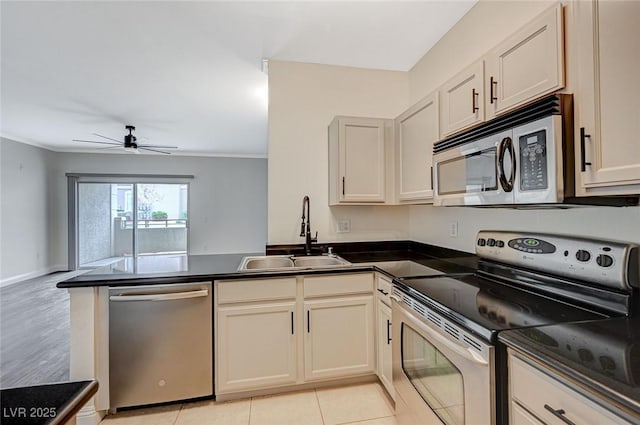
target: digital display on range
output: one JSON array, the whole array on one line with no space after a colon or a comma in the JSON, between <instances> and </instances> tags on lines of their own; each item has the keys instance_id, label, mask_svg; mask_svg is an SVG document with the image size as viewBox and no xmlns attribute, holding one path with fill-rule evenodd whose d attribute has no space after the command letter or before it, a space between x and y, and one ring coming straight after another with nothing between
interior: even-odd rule
<instances>
[{"instance_id":1,"label":"digital display on range","mask_svg":"<svg viewBox=\"0 0 640 425\"><path fill-rule=\"evenodd\" d=\"M556 251L556 247L552 244L543 240L535 238L520 238L516 239L513 239L508 242L508 246L519 251L530 253L539 254L544 254L553 253Z\"/></svg>"}]
</instances>

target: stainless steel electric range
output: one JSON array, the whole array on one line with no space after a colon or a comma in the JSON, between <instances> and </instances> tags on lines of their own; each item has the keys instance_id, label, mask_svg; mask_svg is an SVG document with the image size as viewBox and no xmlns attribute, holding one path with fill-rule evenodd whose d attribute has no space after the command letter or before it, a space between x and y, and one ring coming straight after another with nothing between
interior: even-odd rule
<instances>
[{"instance_id":1,"label":"stainless steel electric range","mask_svg":"<svg viewBox=\"0 0 640 425\"><path fill-rule=\"evenodd\" d=\"M454 425L507 424L507 402L506 349L497 340L498 333L505 330L525 328L550 324L576 322L632 315L637 301L640 250L636 245L563 236L495 231L480 231L476 240L476 253L481 258L477 272L465 275L396 278L392 296L393 364L393 378L396 391L396 417L398 425L439 424Z\"/></svg>"}]
</instances>

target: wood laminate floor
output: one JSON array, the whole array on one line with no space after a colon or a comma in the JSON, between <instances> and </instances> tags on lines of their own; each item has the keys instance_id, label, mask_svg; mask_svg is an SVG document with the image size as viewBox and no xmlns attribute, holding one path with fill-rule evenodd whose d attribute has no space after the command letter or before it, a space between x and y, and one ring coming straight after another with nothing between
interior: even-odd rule
<instances>
[{"instance_id":1,"label":"wood laminate floor","mask_svg":"<svg viewBox=\"0 0 640 425\"><path fill-rule=\"evenodd\" d=\"M69 277L69 273L57 273L17 283L0 289L0 388L6 388L64 381L69 379L70 325L69 320L69 295L67 290L55 288L56 283Z\"/></svg>"}]
</instances>

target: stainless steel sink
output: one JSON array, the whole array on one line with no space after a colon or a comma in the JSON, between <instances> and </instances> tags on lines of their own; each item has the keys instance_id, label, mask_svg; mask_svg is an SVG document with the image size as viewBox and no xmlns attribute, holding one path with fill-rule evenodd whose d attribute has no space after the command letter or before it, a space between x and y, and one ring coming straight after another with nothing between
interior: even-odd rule
<instances>
[{"instance_id":1,"label":"stainless steel sink","mask_svg":"<svg viewBox=\"0 0 640 425\"><path fill-rule=\"evenodd\" d=\"M294 263L292 259L288 256L264 256L260 257L245 257L242 262L240 266L239 270L254 270L273 269L290 268L294 267Z\"/></svg>"},{"instance_id":2,"label":"stainless steel sink","mask_svg":"<svg viewBox=\"0 0 640 425\"><path fill-rule=\"evenodd\" d=\"M294 257L293 260L295 267L310 267L327 266L331 266L350 265L350 263L343 259L336 256L307 256L303 257Z\"/></svg>"},{"instance_id":3,"label":"stainless steel sink","mask_svg":"<svg viewBox=\"0 0 640 425\"><path fill-rule=\"evenodd\" d=\"M348 266L352 264L336 255L317 255L315 256L266 256L244 257L238 269L240 271L274 270L297 269L322 268L331 267Z\"/></svg>"}]
</instances>

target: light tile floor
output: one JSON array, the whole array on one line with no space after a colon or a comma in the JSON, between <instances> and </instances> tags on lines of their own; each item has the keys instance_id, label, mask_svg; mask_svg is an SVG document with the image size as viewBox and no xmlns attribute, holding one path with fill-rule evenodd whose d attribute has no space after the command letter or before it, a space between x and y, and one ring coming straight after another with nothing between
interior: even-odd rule
<instances>
[{"instance_id":1,"label":"light tile floor","mask_svg":"<svg viewBox=\"0 0 640 425\"><path fill-rule=\"evenodd\" d=\"M368 383L340 387L316 389L226 402L205 401L126 411L105 418L100 424L104 425L141 425L145 424L162 425L280 425L395 425L393 409L380 383Z\"/></svg>"}]
</instances>

